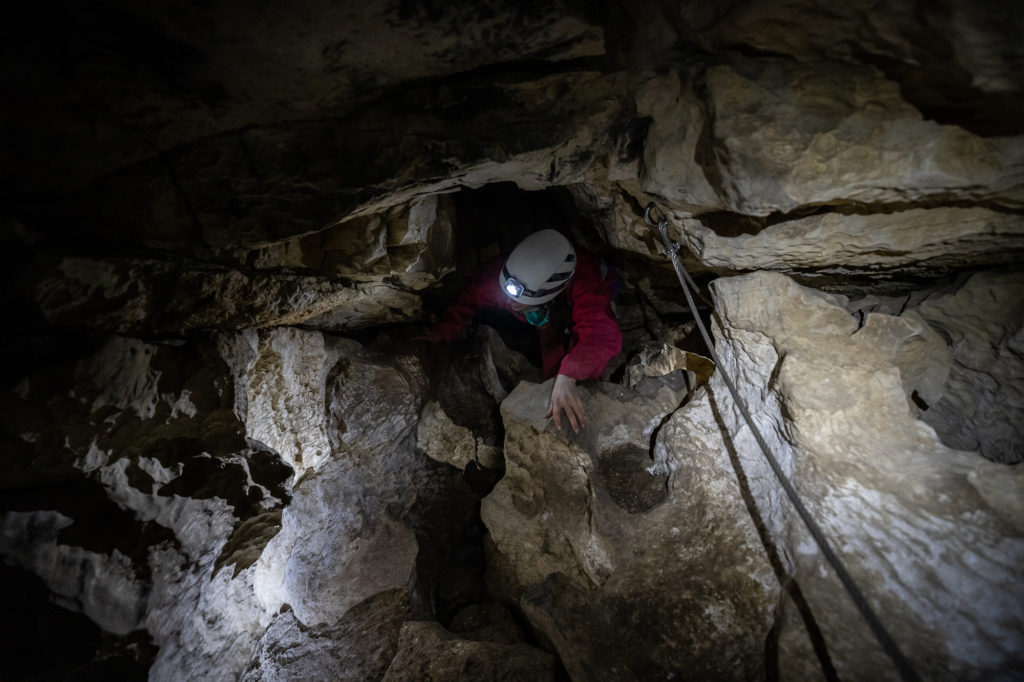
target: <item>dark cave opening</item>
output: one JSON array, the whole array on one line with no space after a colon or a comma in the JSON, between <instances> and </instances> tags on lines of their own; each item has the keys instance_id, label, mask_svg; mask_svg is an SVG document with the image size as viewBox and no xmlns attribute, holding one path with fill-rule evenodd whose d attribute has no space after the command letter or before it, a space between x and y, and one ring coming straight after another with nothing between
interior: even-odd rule
<instances>
[{"instance_id":1,"label":"dark cave opening","mask_svg":"<svg viewBox=\"0 0 1024 682\"><path fill-rule=\"evenodd\" d=\"M643 339L658 337L660 328L684 325L693 320L693 313L687 307L676 275L667 257L651 258L617 248L607 243L601 229L587 212L578 205L570 187L553 186L540 190L523 190L513 182L498 182L474 189L464 188L454 194L456 271L444 278L440 284L422 292L423 308L428 318L436 317L454 299L477 270L491 259L507 254L526 236L538 230L550 228L559 230L573 241L597 254L616 280L616 316L624 336L622 360L607 378L614 382L620 381L626 361L633 357ZM479 314L475 322L495 326L513 349L524 351L531 360L538 359L528 340L530 332L501 311ZM692 273L698 285L698 312L707 324L712 313L708 285L718 274L703 269ZM677 339L682 350L707 355L707 348L700 336L693 332Z\"/></svg>"},{"instance_id":2,"label":"dark cave opening","mask_svg":"<svg viewBox=\"0 0 1024 682\"><path fill-rule=\"evenodd\" d=\"M528 191L520 189L513 181L488 184L476 189L464 188L453 194L455 209L455 256L456 272L445 278L440 287L424 292L424 309L438 313L484 263L500 255L506 255L525 237L535 231L547 228L556 229L569 236L593 231L577 208L567 188L555 186L542 190Z\"/></svg>"}]
</instances>

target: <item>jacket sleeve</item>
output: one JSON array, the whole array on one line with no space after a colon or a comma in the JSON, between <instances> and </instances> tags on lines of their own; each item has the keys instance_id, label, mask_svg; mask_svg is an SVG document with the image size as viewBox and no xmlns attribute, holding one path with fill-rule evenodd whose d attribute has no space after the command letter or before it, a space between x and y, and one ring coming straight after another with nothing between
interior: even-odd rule
<instances>
[{"instance_id":1,"label":"jacket sleeve","mask_svg":"<svg viewBox=\"0 0 1024 682\"><path fill-rule=\"evenodd\" d=\"M600 378L609 361L621 351L622 335L611 309L611 291L607 282L601 279L599 260L591 254L581 255L570 287L572 330L573 334L569 351L562 360L558 373L579 380Z\"/></svg>"},{"instance_id":2,"label":"jacket sleeve","mask_svg":"<svg viewBox=\"0 0 1024 682\"><path fill-rule=\"evenodd\" d=\"M439 321L431 328L446 342L452 342L467 324L471 322L477 310L483 307L501 305L501 293L498 283L498 276L503 260L499 258L489 263L474 275L454 302L443 311Z\"/></svg>"}]
</instances>

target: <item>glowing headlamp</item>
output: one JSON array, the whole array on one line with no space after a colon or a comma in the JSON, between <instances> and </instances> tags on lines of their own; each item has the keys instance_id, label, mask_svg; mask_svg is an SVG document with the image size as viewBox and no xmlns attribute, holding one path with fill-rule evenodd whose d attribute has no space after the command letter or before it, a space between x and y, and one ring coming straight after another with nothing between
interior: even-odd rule
<instances>
[{"instance_id":1,"label":"glowing headlamp","mask_svg":"<svg viewBox=\"0 0 1024 682\"><path fill-rule=\"evenodd\" d=\"M512 297L519 297L525 291L525 287L517 280L511 277L506 280L504 285L504 289L507 294Z\"/></svg>"}]
</instances>

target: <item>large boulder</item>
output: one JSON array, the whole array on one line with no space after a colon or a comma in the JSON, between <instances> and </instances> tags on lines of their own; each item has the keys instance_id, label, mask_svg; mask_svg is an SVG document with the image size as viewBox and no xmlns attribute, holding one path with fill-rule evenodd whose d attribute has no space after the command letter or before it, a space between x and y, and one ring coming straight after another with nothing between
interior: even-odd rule
<instances>
[{"instance_id":1,"label":"large boulder","mask_svg":"<svg viewBox=\"0 0 1024 682\"><path fill-rule=\"evenodd\" d=\"M705 396L678 410L687 390L680 372L665 380L648 379L635 391L606 383L582 389L589 424L579 435L560 433L543 417L551 385L521 384L501 405L506 428L506 475L483 502L482 515L493 540L491 587L517 603L536 630L558 652L571 678L578 680L639 680L676 674L708 679L756 677L763 666L764 646L779 588L722 445Z\"/></svg>"},{"instance_id":2,"label":"large boulder","mask_svg":"<svg viewBox=\"0 0 1024 682\"><path fill-rule=\"evenodd\" d=\"M846 299L799 286L781 274L759 273L716 281L713 288L722 326L717 330L723 367L731 374L784 471L885 626L925 679L1011 679L1021 670L1023 595L1017 575L1024 548L1019 526L1010 522L1020 510L1011 491L1023 485L1019 470L1009 467L993 476L991 464L975 453L947 448L931 427L917 419L913 395L941 395L950 357L940 336L911 310L898 317L874 311L862 316L849 313ZM832 664L842 679L897 679L897 673L803 527L782 501L782 493L719 377L710 383L723 427L730 433L754 500L787 571L799 587ZM783 620L778 657L782 677L806 680L821 672L797 623Z\"/></svg>"}]
</instances>

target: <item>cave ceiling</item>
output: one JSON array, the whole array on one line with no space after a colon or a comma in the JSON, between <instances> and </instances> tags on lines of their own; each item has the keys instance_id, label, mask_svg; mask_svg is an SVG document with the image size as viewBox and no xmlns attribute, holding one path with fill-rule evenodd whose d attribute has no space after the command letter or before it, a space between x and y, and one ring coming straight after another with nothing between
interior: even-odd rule
<instances>
[{"instance_id":1,"label":"cave ceiling","mask_svg":"<svg viewBox=\"0 0 1024 682\"><path fill-rule=\"evenodd\" d=\"M24 8L5 25L2 182L6 192L6 241L54 256L144 258L115 266L138 271L193 268L172 258L194 258L230 267L251 263L252 252L438 193L510 180L525 190L570 186L580 208L602 226L601 239L617 249L654 255L653 242L637 222L640 205L658 200L678 219L708 216L679 235L708 252L699 227L724 235L837 211L870 221L873 215L944 206L995 212L973 215L982 232L1019 235L1022 82L1021 9L1012 3L853 3L825 10L814 1L693 3L307 2L281 4L80 2ZM825 268L798 256L783 267L771 254L753 265L797 273ZM750 269L750 259L732 264L725 253L701 254L718 272ZM1004 263L1012 252L983 244L974 264ZM908 265L908 273L949 272L959 264L927 260ZM846 271L870 277L871 267L846 267ZM306 275L333 274L305 266Z\"/></svg>"}]
</instances>

